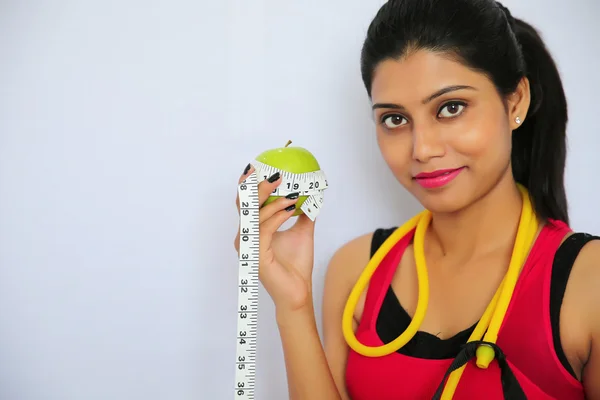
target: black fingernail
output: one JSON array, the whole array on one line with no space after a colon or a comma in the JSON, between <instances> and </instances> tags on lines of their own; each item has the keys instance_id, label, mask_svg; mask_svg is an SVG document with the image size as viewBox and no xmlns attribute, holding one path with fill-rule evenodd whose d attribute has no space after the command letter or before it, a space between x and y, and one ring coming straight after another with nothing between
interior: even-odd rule
<instances>
[{"instance_id":1,"label":"black fingernail","mask_svg":"<svg viewBox=\"0 0 600 400\"><path fill-rule=\"evenodd\" d=\"M251 164L249 163L246 167L243 173L243 175L246 175L250 169L251 168Z\"/></svg>"},{"instance_id":2,"label":"black fingernail","mask_svg":"<svg viewBox=\"0 0 600 400\"><path fill-rule=\"evenodd\" d=\"M278 180L280 176L280 174L281 173L277 172L276 173L272 175L272 176L268 178L268 182L271 183L272 183Z\"/></svg>"},{"instance_id":3,"label":"black fingernail","mask_svg":"<svg viewBox=\"0 0 600 400\"><path fill-rule=\"evenodd\" d=\"M286 196L284 196L288 199L297 199L299 197L299 193L297 192L293 193L291 193Z\"/></svg>"},{"instance_id":4,"label":"black fingernail","mask_svg":"<svg viewBox=\"0 0 600 400\"><path fill-rule=\"evenodd\" d=\"M289 212L295 209L296 208L295 205L291 205L287 207L286 206L285 211L287 211Z\"/></svg>"}]
</instances>

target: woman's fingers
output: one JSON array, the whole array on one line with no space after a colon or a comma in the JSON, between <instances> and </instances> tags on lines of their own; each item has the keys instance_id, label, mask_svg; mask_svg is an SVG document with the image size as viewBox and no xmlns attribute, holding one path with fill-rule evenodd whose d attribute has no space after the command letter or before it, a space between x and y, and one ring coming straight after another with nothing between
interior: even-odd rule
<instances>
[{"instance_id":1,"label":"woman's fingers","mask_svg":"<svg viewBox=\"0 0 600 400\"><path fill-rule=\"evenodd\" d=\"M261 207L269 197L282 182L281 176L279 172L276 173L265 179L259 183L258 187L259 203Z\"/></svg>"},{"instance_id":2,"label":"woman's fingers","mask_svg":"<svg viewBox=\"0 0 600 400\"><path fill-rule=\"evenodd\" d=\"M264 178L258 185L258 189L259 205L261 206L260 221L270 218L274 214L281 209L286 208L294 204L297 200L298 194L293 193L287 196L269 204L263 207L263 205L274 191L281 183L281 174L278 172L269 177L262 176L258 178ZM238 185L242 183L255 169L251 164L248 164L238 181ZM239 231L240 227L238 226L237 232L234 241L234 248L239 252L239 239L240 235ZM239 192L236 196L236 206L239 215L240 207Z\"/></svg>"},{"instance_id":3,"label":"woman's fingers","mask_svg":"<svg viewBox=\"0 0 600 400\"><path fill-rule=\"evenodd\" d=\"M281 197L272 202L268 204L263 206L260 211L259 218L259 223L263 223L270 218L275 214L280 211L284 210L288 211L292 211L295 209L295 205L298 201L299 197L299 193L295 192L297 193L292 193L284 197Z\"/></svg>"},{"instance_id":4,"label":"woman's fingers","mask_svg":"<svg viewBox=\"0 0 600 400\"><path fill-rule=\"evenodd\" d=\"M282 209L277 209L270 217L265 219L260 225L260 251L263 252L270 248L273 236L284 223L294 215L295 205L293 204ZM281 200L280 204L284 204L285 202ZM270 205L277 203L276 201Z\"/></svg>"},{"instance_id":5,"label":"woman's fingers","mask_svg":"<svg viewBox=\"0 0 600 400\"><path fill-rule=\"evenodd\" d=\"M274 191L281 183L281 176L279 172L277 172L269 177L260 177L264 179L258 184L259 204L262 206L264 203ZM238 182L238 185L242 183L247 177L250 174L256 169L249 163L244 172L241 176ZM236 206L239 214L240 209L239 198L239 192L236 198Z\"/></svg>"},{"instance_id":6,"label":"woman's fingers","mask_svg":"<svg viewBox=\"0 0 600 400\"><path fill-rule=\"evenodd\" d=\"M261 237L261 241L266 240L270 243L270 238L266 238L266 235L272 235L288 218L294 214L299 197L299 193L292 193L284 197L281 197L270 203L264 206L260 209L259 218ZM237 232L234 245L237 251L239 251L239 238L240 234L238 225L238 232ZM275 225L267 224L267 232L263 228L263 223L275 218ZM274 226L274 231L269 227Z\"/></svg>"}]
</instances>

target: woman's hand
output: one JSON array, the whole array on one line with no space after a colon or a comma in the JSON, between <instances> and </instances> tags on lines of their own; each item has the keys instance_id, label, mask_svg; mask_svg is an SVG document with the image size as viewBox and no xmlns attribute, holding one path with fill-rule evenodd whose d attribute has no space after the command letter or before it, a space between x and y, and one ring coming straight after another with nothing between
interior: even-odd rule
<instances>
[{"instance_id":1,"label":"woman's hand","mask_svg":"<svg viewBox=\"0 0 600 400\"><path fill-rule=\"evenodd\" d=\"M302 213L290 229L283 231L278 231L282 224L293 216L299 193L292 194L278 199L267 205L263 205L277 186L281 185L281 177L277 173L270 178L259 183L258 188L260 211L259 224L260 228L259 267L259 279L273 300L278 312L294 311L308 305L312 300L312 274L314 255L314 222ZM235 249L239 252L239 243L240 235L238 230L234 243ZM251 167L240 179L238 185L255 169ZM239 214L239 194L236 200Z\"/></svg>"}]
</instances>

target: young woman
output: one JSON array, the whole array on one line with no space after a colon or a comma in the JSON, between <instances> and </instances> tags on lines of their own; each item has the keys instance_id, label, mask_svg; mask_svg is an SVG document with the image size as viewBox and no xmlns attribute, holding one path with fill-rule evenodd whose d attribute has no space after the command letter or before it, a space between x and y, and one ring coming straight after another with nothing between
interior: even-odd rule
<instances>
[{"instance_id":1,"label":"young woman","mask_svg":"<svg viewBox=\"0 0 600 400\"><path fill-rule=\"evenodd\" d=\"M566 99L555 64L536 31L493 0L391 0L380 8L368 31L361 57L362 77L373 106L377 140L386 163L404 188L419 200L426 211L403 227L384 227L350 241L336 252L327 270L323 308L324 344L318 336L312 299L313 238L314 224L303 214L287 232L277 230L291 215L296 199L282 198L261 208L260 280L274 301L285 356L290 396L293 400L345 399L366 400L451 398L458 399L600 399L600 242L597 237L570 230L563 178L566 153L565 134L567 119ZM277 175L259 184L260 202L264 202L281 181Z\"/></svg>"}]
</instances>

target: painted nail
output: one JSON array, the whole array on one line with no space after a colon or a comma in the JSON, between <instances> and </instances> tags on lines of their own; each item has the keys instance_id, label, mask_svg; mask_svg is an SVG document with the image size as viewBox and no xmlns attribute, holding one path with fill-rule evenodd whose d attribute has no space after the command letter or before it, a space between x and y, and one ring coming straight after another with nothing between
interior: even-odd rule
<instances>
[{"instance_id":1,"label":"painted nail","mask_svg":"<svg viewBox=\"0 0 600 400\"><path fill-rule=\"evenodd\" d=\"M250 169L251 168L251 164L249 163L246 167L243 173L243 175L246 175Z\"/></svg>"},{"instance_id":2,"label":"painted nail","mask_svg":"<svg viewBox=\"0 0 600 400\"><path fill-rule=\"evenodd\" d=\"M299 193L297 192L293 193L291 193L286 196L284 196L288 199L297 199L299 197Z\"/></svg>"},{"instance_id":3,"label":"painted nail","mask_svg":"<svg viewBox=\"0 0 600 400\"><path fill-rule=\"evenodd\" d=\"M272 176L268 178L268 182L271 183L272 183L278 180L280 176L280 174L281 173L277 172L276 173L272 175Z\"/></svg>"},{"instance_id":4,"label":"painted nail","mask_svg":"<svg viewBox=\"0 0 600 400\"><path fill-rule=\"evenodd\" d=\"M287 207L286 206L285 211L287 211L289 212L295 209L295 205L291 205Z\"/></svg>"}]
</instances>

